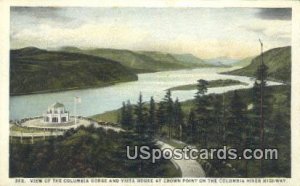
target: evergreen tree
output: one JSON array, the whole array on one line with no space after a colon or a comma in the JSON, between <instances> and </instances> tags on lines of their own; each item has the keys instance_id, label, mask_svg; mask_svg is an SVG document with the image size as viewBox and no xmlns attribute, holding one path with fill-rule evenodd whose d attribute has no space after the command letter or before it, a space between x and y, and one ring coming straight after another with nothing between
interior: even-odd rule
<instances>
[{"instance_id":1,"label":"evergreen tree","mask_svg":"<svg viewBox=\"0 0 300 186\"><path fill-rule=\"evenodd\" d=\"M259 137L260 141L260 146L263 147L264 135L264 128L266 115L268 111L268 99L269 97L266 91L267 81L266 83L267 76L267 72L268 68L262 61L258 68L256 72L256 79L253 88L253 105L254 117L256 124L255 128L258 133L256 135Z\"/></svg>"},{"instance_id":2,"label":"evergreen tree","mask_svg":"<svg viewBox=\"0 0 300 186\"><path fill-rule=\"evenodd\" d=\"M135 125L136 123L136 132L140 135L145 135L147 131L146 125L147 117L145 103L144 103L142 98L142 94L140 93L138 101L135 107L134 111L136 118Z\"/></svg>"},{"instance_id":3,"label":"evergreen tree","mask_svg":"<svg viewBox=\"0 0 300 186\"><path fill-rule=\"evenodd\" d=\"M246 105L238 94L236 90L234 92L229 105L228 122L227 127L228 125L227 134L228 144L232 144L234 147L239 149L243 148L243 143L245 134L245 130L246 114Z\"/></svg>"},{"instance_id":4,"label":"evergreen tree","mask_svg":"<svg viewBox=\"0 0 300 186\"><path fill-rule=\"evenodd\" d=\"M265 128L266 118L269 118L271 111L271 108L269 104L270 98L270 96L266 91L268 71L268 67L264 64L263 57L263 44L260 40L261 48L261 62L256 72L256 78L253 89L253 99L254 97L253 104L254 118L252 118L256 121L253 123L257 124L253 127L258 128L260 128L255 130L260 132L259 133L253 136L259 136L259 145L261 149L265 149ZM261 176L265 175L264 174L263 167L263 160L260 160L260 166Z\"/></svg>"},{"instance_id":5,"label":"evergreen tree","mask_svg":"<svg viewBox=\"0 0 300 186\"><path fill-rule=\"evenodd\" d=\"M129 100L128 99L126 106L126 120L125 118L126 122L126 126L128 126L128 129L131 130L134 128L133 112L133 109L131 104Z\"/></svg>"},{"instance_id":6,"label":"evergreen tree","mask_svg":"<svg viewBox=\"0 0 300 186\"><path fill-rule=\"evenodd\" d=\"M122 127L127 130L131 130L133 127L133 120L132 107L129 100L128 100L126 105L124 101L122 104L122 105L120 117L120 122Z\"/></svg>"},{"instance_id":7,"label":"evergreen tree","mask_svg":"<svg viewBox=\"0 0 300 186\"><path fill-rule=\"evenodd\" d=\"M125 102L122 102L122 106L120 116L120 121L121 125L124 129L128 129L127 125L125 117L126 118L127 117L126 114L126 106Z\"/></svg>"},{"instance_id":8,"label":"evergreen tree","mask_svg":"<svg viewBox=\"0 0 300 186\"><path fill-rule=\"evenodd\" d=\"M212 104L213 110L210 117L211 119L214 123L210 128L209 132L214 132L216 134L211 136L216 136L218 137L214 139L210 139L211 141L216 140L217 144L220 145L221 145L223 140L224 128L225 122L222 121L223 113L224 112L222 102L219 98L218 96L214 95L212 97Z\"/></svg>"},{"instance_id":9,"label":"evergreen tree","mask_svg":"<svg viewBox=\"0 0 300 186\"><path fill-rule=\"evenodd\" d=\"M168 125L168 136L170 140L172 137L172 127L174 123L174 114L173 101L171 97L171 91L169 90L167 90L165 97L163 99L164 105L165 103L166 115L166 121Z\"/></svg>"},{"instance_id":10,"label":"evergreen tree","mask_svg":"<svg viewBox=\"0 0 300 186\"><path fill-rule=\"evenodd\" d=\"M197 96L201 96L206 95L204 94L208 92L207 91L208 81L201 79L196 82L198 82L197 87Z\"/></svg>"},{"instance_id":11,"label":"evergreen tree","mask_svg":"<svg viewBox=\"0 0 300 186\"><path fill-rule=\"evenodd\" d=\"M158 133L159 127L157 122L156 113L156 107L155 102L152 96L150 100L149 113L149 132L151 136L153 136Z\"/></svg>"},{"instance_id":12,"label":"evergreen tree","mask_svg":"<svg viewBox=\"0 0 300 186\"><path fill-rule=\"evenodd\" d=\"M203 97L207 91L207 87L208 83L206 80L201 79L199 80L198 81L197 88L197 92L195 96L196 105L196 109L198 125L197 127L199 132L199 138L200 144L204 147L208 146L207 145L208 127L208 108L207 110L208 104L207 99Z\"/></svg>"},{"instance_id":13,"label":"evergreen tree","mask_svg":"<svg viewBox=\"0 0 300 186\"><path fill-rule=\"evenodd\" d=\"M163 101L159 102L158 107L158 109L156 115L157 119L158 131L160 133L162 133L162 129L165 124L166 126L167 121L166 110L166 105Z\"/></svg>"},{"instance_id":14,"label":"evergreen tree","mask_svg":"<svg viewBox=\"0 0 300 186\"><path fill-rule=\"evenodd\" d=\"M186 135L188 143L195 143L197 138L197 131L196 124L197 126L196 116L194 110L191 110L189 113L187 124L187 129L185 133L186 133Z\"/></svg>"},{"instance_id":15,"label":"evergreen tree","mask_svg":"<svg viewBox=\"0 0 300 186\"><path fill-rule=\"evenodd\" d=\"M174 104L174 124L175 136L181 140L182 138L182 131L184 120L183 122L184 116L181 106L180 102L179 102L178 98L177 98Z\"/></svg>"}]
</instances>

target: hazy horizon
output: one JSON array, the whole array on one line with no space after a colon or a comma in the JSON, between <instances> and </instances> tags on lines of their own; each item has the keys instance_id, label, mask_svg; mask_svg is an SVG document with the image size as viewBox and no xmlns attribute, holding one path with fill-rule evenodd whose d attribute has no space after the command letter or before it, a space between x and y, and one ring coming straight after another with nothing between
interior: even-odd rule
<instances>
[{"instance_id":1,"label":"hazy horizon","mask_svg":"<svg viewBox=\"0 0 300 186\"><path fill-rule=\"evenodd\" d=\"M156 51L168 53L185 54L192 54L199 58L206 59L221 57L226 57L235 59L239 59L259 54L260 50L260 46L258 40L260 37L264 42L264 51L274 48L291 45L291 8L71 8L11 7L11 48L14 49L32 46L43 49L52 49L66 46L82 48L101 48L140 51Z\"/></svg>"},{"instance_id":2,"label":"hazy horizon","mask_svg":"<svg viewBox=\"0 0 300 186\"><path fill-rule=\"evenodd\" d=\"M131 50L129 51L140 52L153 52L168 53L172 54L187 55L194 55L194 56L204 60L219 59L217 58L223 59L227 58L235 60L240 60L251 57L256 56L260 54L258 51L258 53L251 56L249 56L238 58L231 57L225 56L213 56L209 58L205 58L197 56L191 53L174 53L162 51L148 50L149 51L143 50ZM33 47L36 48L44 50L54 51L58 51L60 48L65 47L74 47L83 50L101 49L116 50L128 50L130 49L120 48L88 48L72 46L64 46L56 48L42 48L34 46L24 46L26 47L14 48L9 48L12 50L16 50ZM290 45L286 45L286 46L275 47L275 48L286 47L290 47ZM268 50L275 49L273 48L272 48ZM263 51L266 52L267 50Z\"/></svg>"}]
</instances>

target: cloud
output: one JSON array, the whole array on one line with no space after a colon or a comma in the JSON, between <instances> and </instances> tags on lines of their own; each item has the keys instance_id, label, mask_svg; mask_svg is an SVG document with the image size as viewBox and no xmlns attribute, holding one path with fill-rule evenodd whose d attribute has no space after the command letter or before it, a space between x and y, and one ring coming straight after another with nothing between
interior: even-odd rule
<instances>
[{"instance_id":1,"label":"cloud","mask_svg":"<svg viewBox=\"0 0 300 186\"><path fill-rule=\"evenodd\" d=\"M25 16L35 17L41 19L58 19L68 21L71 19L67 17L60 13L64 10L63 9L54 7L11 7L11 9L12 15L16 15Z\"/></svg>"},{"instance_id":2,"label":"cloud","mask_svg":"<svg viewBox=\"0 0 300 186\"><path fill-rule=\"evenodd\" d=\"M289 38L288 40L292 39L291 38L291 23L290 21L276 20L271 21L269 20L258 20L249 25L247 24L246 24L239 27L245 30L245 31L249 31L258 36L256 37L263 37L272 39L273 38Z\"/></svg>"},{"instance_id":3,"label":"cloud","mask_svg":"<svg viewBox=\"0 0 300 186\"><path fill-rule=\"evenodd\" d=\"M45 24L54 25L62 27L69 27L73 28L79 26L83 24L82 20L75 17L70 16L65 12L73 10L71 8L67 8L47 7L11 7L11 21L13 25L15 25L19 26L20 23L25 25L25 28L27 25L27 27L32 25Z\"/></svg>"},{"instance_id":4,"label":"cloud","mask_svg":"<svg viewBox=\"0 0 300 186\"><path fill-rule=\"evenodd\" d=\"M291 20L292 14L292 9L290 8L264 8L262 9L258 9L256 16L262 19L273 20Z\"/></svg>"},{"instance_id":5,"label":"cloud","mask_svg":"<svg viewBox=\"0 0 300 186\"><path fill-rule=\"evenodd\" d=\"M23 47L32 45L43 48L50 48L69 45L67 46L93 47L97 47L99 46L109 48L127 48L136 46L145 41L143 40L149 38L147 32L133 28L127 25L115 24L108 24L104 23L102 24L86 24L76 28L68 28L52 27L46 24L39 25L34 32L30 29L24 29L18 32L11 35L12 47L17 46L21 44Z\"/></svg>"},{"instance_id":6,"label":"cloud","mask_svg":"<svg viewBox=\"0 0 300 186\"><path fill-rule=\"evenodd\" d=\"M247 9L245 8L232 10L230 9L163 9L141 9L137 8L127 9L111 9L104 8L100 9L94 8L89 9L77 8L12 7L11 26L11 48L19 48L29 46L34 46L42 48L55 48L63 46L74 46L84 48L114 48L134 50L152 50L179 53L191 53L200 57L208 58L219 56L244 57L256 54L257 42L258 37L264 40L269 47L272 48L290 44L291 32L291 21L287 20L280 20L258 19L257 15L266 9Z\"/></svg>"}]
</instances>

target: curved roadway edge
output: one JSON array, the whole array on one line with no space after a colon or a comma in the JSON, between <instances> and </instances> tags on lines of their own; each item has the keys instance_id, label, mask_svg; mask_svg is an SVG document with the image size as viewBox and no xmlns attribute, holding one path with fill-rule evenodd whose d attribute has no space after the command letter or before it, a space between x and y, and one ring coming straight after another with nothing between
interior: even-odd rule
<instances>
[{"instance_id":1,"label":"curved roadway edge","mask_svg":"<svg viewBox=\"0 0 300 186\"><path fill-rule=\"evenodd\" d=\"M205 177L205 173L202 167L196 160L188 159L180 159L180 160L172 158L171 161L175 166L180 168L182 175L182 177L187 177L194 178ZM176 148L174 147L161 141L157 141L157 143L160 147L162 150L167 148L173 150Z\"/></svg>"},{"instance_id":2,"label":"curved roadway edge","mask_svg":"<svg viewBox=\"0 0 300 186\"><path fill-rule=\"evenodd\" d=\"M205 173L201 165L195 160L187 159L183 159L179 160L172 158L171 161L177 169L179 168L181 172L181 177L188 177L192 178L199 177L205 177ZM113 130L117 132L124 131L122 128L111 126L107 126L99 124L96 123L98 122L91 122L90 124L95 126L96 128L100 127L105 129L106 130ZM10 133L11 136L20 137L20 136L27 137L40 137L45 136L45 133L27 134L23 133L22 135L20 132ZM176 148L174 147L161 141L157 141L156 143L160 148L162 150L167 148L173 150ZM59 133L55 133L55 135L63 135L63 132L57 132ZM10 125L10 127L12 126L14 125ZM53 127L54 129L57 127ZM75 128L78 127L77 125ZM52 134L47 134L50 135Z\"/></svg>"}]
</instances>

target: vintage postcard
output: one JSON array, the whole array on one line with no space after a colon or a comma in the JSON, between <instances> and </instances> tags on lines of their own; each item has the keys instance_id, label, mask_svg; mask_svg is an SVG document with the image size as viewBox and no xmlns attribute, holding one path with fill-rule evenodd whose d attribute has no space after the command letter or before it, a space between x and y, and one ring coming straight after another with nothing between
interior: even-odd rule
<instances>
[{"instance_id":1,"label":"vintage postcard","mask_svg":"<svg viewBox=\"0 0 300 186\"><path fill-rule=\"evenodd\" d=\"M5 156L1 156L1 176L0 185L95 185L186 184L209 185L218 184L233 185L299 185L299 106L300 100L297 82L300 71L299 67L300 3L296 1L195 1L131 1L125 2L89 1L3 1L1 5L3 12L1 62L1 147Z\"/></svg>"}]
</instances>

